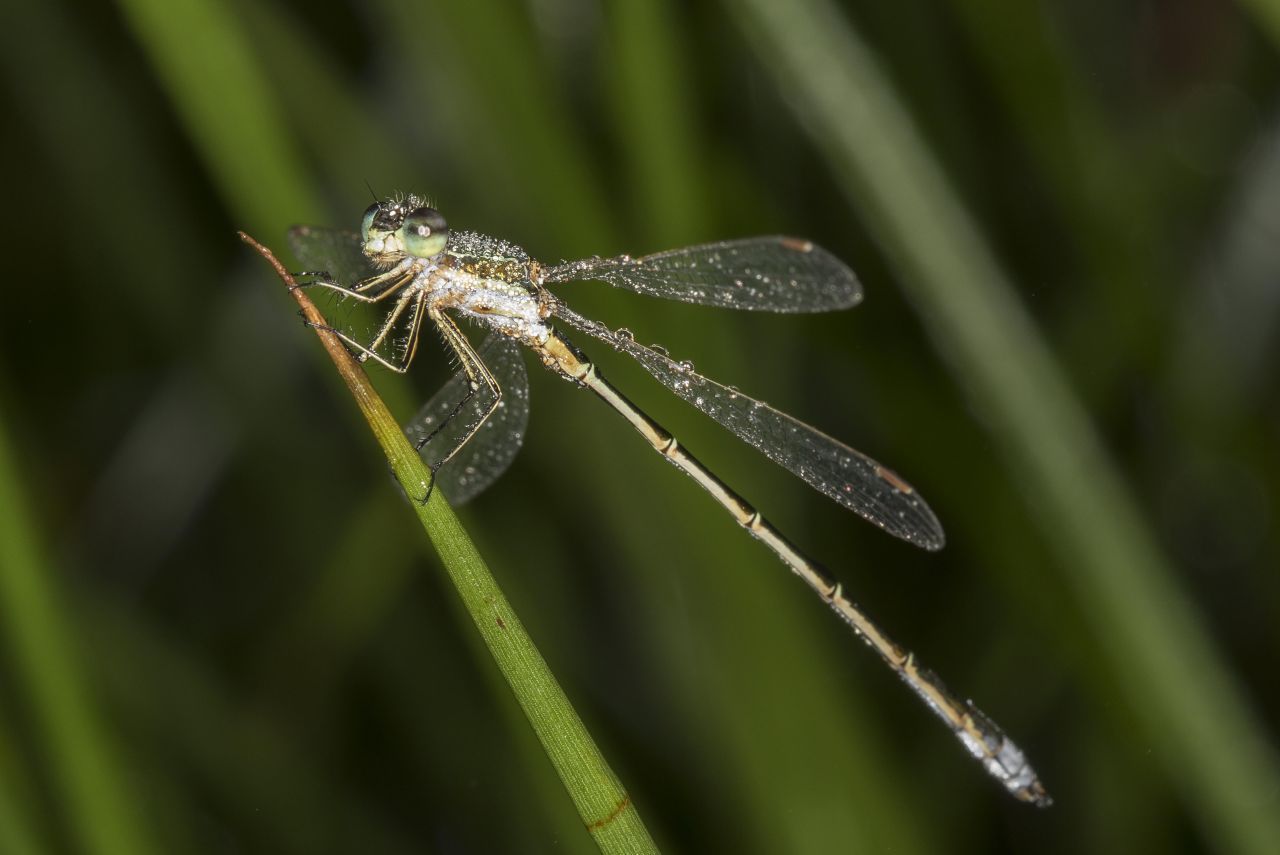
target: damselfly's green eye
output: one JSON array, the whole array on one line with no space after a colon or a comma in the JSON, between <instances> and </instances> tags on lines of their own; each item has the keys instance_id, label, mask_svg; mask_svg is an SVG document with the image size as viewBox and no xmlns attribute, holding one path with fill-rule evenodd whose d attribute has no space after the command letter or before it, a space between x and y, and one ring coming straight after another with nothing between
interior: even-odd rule
<instances>
[{"instance_id":1,"label":"damselfly's green eye","mask_svg":"<svg viewBox=\"0 0 1280 855\"><path fill-rule=\"evenodd\" d=\"M366 209L363 216L361 226L361 236L362 242L367 242L370 236L370 232L375 216L380 209L380 203L374 203Z\"/></svg>"},{"instance_id":2,"label":"damselfly's green eye","mask_svg":"<svg viewBox=\"0 0 1280 855\"><path fill-rule=\"evenodd\" d=\"M445 218L436 210L429 207L419 207L406 216L399 231L402 246L408 255L424 258L433 256L444 250L448 239L448 230Z\"/></svg>"}]
</instances>

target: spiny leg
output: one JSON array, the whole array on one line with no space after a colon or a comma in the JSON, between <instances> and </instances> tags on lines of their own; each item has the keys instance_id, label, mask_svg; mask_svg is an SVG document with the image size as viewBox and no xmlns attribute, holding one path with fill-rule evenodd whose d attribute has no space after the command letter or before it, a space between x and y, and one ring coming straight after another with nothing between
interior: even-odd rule
<instances>
[{"instance_id":1,"label":"spiny leg","mask_svg":"<svg viewBox=\"0 0 1280 855\"><path fill-rule=\"evenodd\" d=\"M421 305L421 294L416 294L409 290L396 302L391 311L387 315L375 336L366 347L366 351L375 352L383 345L400 318L408 307L411 301L418 297L418 304ZM406 345L406 357L402 361L406 366L412 359L407 358L409 349ZM414 334L411 327L410 336ZM415 316L415 321L420 319Z\"/></svg>"},{"instance_id":2,"label":"spiny leg","mask_svg":"<svg viewBox=\"0 0 1280 855\"><path fill-rule=\"evenodd\" d=\"M416 354L423 324L423 317L427 303L427 295L425 291L420 291L414 307L414 312L410 324L410 328L400 363L406 368L411 364Z\"/></svg>"},{"instance_id":3,"label":"spiny leg","mask_svg":"<svg viewBox=\"0 0 1280 855\"><path fill-rule=\"evenodd\" d=\"M309 282L298 283L298 287L311 287L320 286L337 292L346 297L350 297L365 303L374 303L379 302L398 292L415 279L410 264L401 263L387 271L370 276L355 283L349 287L325 278L316 278ZM309 274L298 274L295 276L303 276Z\"/></svg>"},{"instance_id":4,"label":"spiny leg","mask_svg":"<svg viewBox=\"0 0 1280 855\"><path fill-rule=\"evenodd\" d=\"M421 439L415 442L415 449L420 452L455 418L456 418L463 408L477 393L478 388L474 383L469 381L467 391L449 413L430 431Z\"/></svg>"},{"instance_id":5,"label":"spiny leg","mask_svg":"<svg viewBox=\"0 0 1280 855\"><path fill-rule=\"evenodd\" d=\"M420 452L451 421L456 417L483 386L488 390L491 400L481 416L469 425L465 433L443 457L434 463L427 462L433 478L422 503L428 502L435 483L435 474L457 454L475 435L500 405L503 392L491 371L453 321L438 308L427 308L427 314L436 324L446 343L458 358L462 370L468 378L468 391L448 415L426 437L415 444Z\"/></svg>"},{"instance_id":6,"label":"spiny leg","mask_svg":"<svg viewBox=\"0 0 1280 855\"><path fill-rule=\"evenodd\" d=\"M357 341L341 330L328 325L305 321L307 326L329 332L337 336L351 349L356 352L359 361L371 360L397 373L405 374L416 351L420 333L422 312L426 296L425 291L416 294L406 296L397 307L408 301L416 300L414 315L407 345L399 360L394 363L362 343Z\"/></svg>"},{"instance_id":7,"label":"spiny leg","mask_svg":"<svg viewBox=\"0 0 1280 855\"><path fill-rule=\"evenodd\" d=\"M438 309L430 308L426 311L440 330L446 342L458 357L463 371L468 375L470 386L467 398L475 394L482 385L487 388L492 398L492 402L451 451L437 463L437 468L452 459L483 425L497 408L502 398L502 390L492 373L454 321ZM454 414L461 410L460 404L455 410Z\"/></svg>"}]
</instances>

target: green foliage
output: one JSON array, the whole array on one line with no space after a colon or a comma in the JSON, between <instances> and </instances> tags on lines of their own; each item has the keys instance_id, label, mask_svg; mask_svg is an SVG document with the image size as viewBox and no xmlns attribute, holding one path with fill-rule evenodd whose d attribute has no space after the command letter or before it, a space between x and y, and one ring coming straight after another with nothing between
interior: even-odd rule
<instances>
[{"instance_id":1,"label":"green foliage","mask_svg":"<svg viewBox=\"0 0 1280 855\"><path fill-rule=\"evenodd\" d=\"M943 3L403 2L327 4L131 0L87 9L62 1L14 6L0 27L11 275L0 314L0 576L0 849L7 851L592 852L596 847L433 554L425 553L366 435L285 296L233 237L239 227L277 247L296 221L354 227L373 190L426 192L455 226L503 235L548 261L777 231L812 237L858 269L868 301L850 315L767 318L649 301L588 285L563 289L565 299L834 434L899 470L925 494L948 530L948 549L930 556L883 536L754 456L612 354L592 352L612 379L844 581L846 591L1022 743L1057 801L1043 813L1009 801L806 590L598 403L531 365L532 419L525 448L506 477L458 514L657 839L673 851L1276 852L1280 525L1277 251L1280 181L1273 4L1030 4L1001 0ZM408 379L374 374L381 394L403 418L449 374L427 340Z\"/></svg>"}]
</instances>

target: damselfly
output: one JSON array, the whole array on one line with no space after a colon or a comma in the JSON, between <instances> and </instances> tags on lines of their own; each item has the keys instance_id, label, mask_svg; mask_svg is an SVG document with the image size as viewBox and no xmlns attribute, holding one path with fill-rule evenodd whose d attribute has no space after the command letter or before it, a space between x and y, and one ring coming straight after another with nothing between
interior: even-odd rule
<instances>
[{"instance_id":1,"label":"damselfly","mask_svg":"<svg viewBox=\"0 0 1280 855\"><path fill-rule=\"evenodd\" d=\"M674 436L624 397L555 326L556 320L631 356L663 385L814 488L893 535L931 551L943 546L943 531L932 511L906 481L869 457L763 403L705 377L658 348L642 345L626 330L614 330L574 312L546 286L590 279L642 294L703 305L772 312L815 312L851 308L861 300L860 283L846 265L809 241L785 237L762 237L714 243L638 257L593 258L544 266L513 244L477 233L450 231L440 213L413 195L375 203L364 214L360 233L305 227L294 228L289 237L298 259L316 271L309 284L332 289L353 300L389 307L366 341L336 329L358 357L404 373L415 355L423 326L435 326L460 363L457 373L405 428L436 473L436 484L455 503L474 497L505 470L522 442L527 418L527 379L518 345L530 348L553 373L592 391L622 415L660 454L699 483L749 533L767 546L853 628L947 725L976 759L1017 798L1045 807L1051 800L1020 749L974 705L950 692L939 679L879 629L825 569L805 556L755 509L679 444ZM492 331L480 348L474 348L452 317L469 319Z\"/></svg>"}]
</instances>

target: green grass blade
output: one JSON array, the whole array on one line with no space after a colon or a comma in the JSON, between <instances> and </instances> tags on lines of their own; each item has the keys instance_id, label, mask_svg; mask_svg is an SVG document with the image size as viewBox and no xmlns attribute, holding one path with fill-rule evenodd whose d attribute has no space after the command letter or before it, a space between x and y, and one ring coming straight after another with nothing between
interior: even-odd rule
<instances>
[{"instance_id":1,"label":"green grass blade","mask_svg":"<svg viewBox=\"0 0 1280 855\"><path fill-rule=\"evenodd\" d=\"M305 149L323 180L320 185L331 190L345 209L359 212L367 204L366 185L384 189L399 188L404 181L431 173L409 154L414 149L388 127L387 120L363 90L358 90L308 34L299 15L292 15L282 6L245 1L234 7L246 25L246 34L273 85L298 148Z\"/></svg>"},{"instance_id":2,"label":"green grass blade","mask_svg":"<svg viewBox=\"0 0 1280 855\"><path fill-rule=\"evenodd\" d=\"M20 742L7 711L0 705L0 852L16 855L42 855L53 851L52 845L38 827L31 772L22 761L17 748Z\"/></svg>"},{"instance_id":3,"label":"green grass blade","mask_svg":"<svg viewBox=\"0 0 1280 855\"><path fill-rule=\"evenodd\" d=\"M85 666L73 626L58 588L58 576L42 553L27 499L22 493L4 417L0 412L0 624L5 635L6 658L12 661L43 740L41 751L51 767L57 795L80 851L94 855L143 855L157 851L139 814L139 803L131 797L130 770L119 758L109 726L101 719L97 703L85 680Z\"/></svg>"},{"instance_id":4,"label":"green grass blade","mask_svg":"<svg viewBox=\"0 0 1280 855\"><path fill-rule=\"evenodd\" d=\"M397 57L403 58L407 87L432 89L421 93L421 99L438 98L441 102L434 120L454 129L443 135L458 147L450 153L455 168L472 175L476 186L504 189L491 195L527 223L540 223L566 255L607 252L619 243L612 208L594 168L591 151L539 53L534 31L527 16L515 12L512 4L489 0L418 3L402 0L384 0L372 5ZM499 144L517 128L520 144L512 147ZM431 30L420 26L423 19L433 21ZM449 32L449 39L439 39L440 32Z\"/></svg>"},{"instance_id":5,"label":"green grass blade","mask_svg":"<svg viewBox=\"0 0 1280 855\"><path fill-rule=\"evenodd\" d=\"M678 14L669 2L615 2L604 4L608 27L607 51L614 59L603 67L608 69L614 127L630 178L632 206L639 216L639 233L627 236L630 241L644 241L646 246L675 246L705 232L707 216L701 176L707 171L698 156L698 139L687 69L689 56Z\"/></svg>"},{"instance_id":6,"label":"green grass blade","mask_svg":"<svg viewBox=\"0 0 1280 855\"><path fill-rule=\"evenodd\" d=\"M197 793L193 807L202 811L217 811L236 838L256 841L256 851L318 855L357 851L374 855L420 851L420 843L404 834L385 805L372 803L353 780L329 774L322 754L295 723L274 718L260 695L232 684L202 659L203 649L189 647L184 639L119 600L111 591L95 587L81 592L76 601L86 623L86 634L102 651L104 662L128 663L128 667L105 667L95 677L95 685L120 716L148 738L148 744L186 786L174 791L179 798Z\"/></svg>"},{"instance_id":7,"label":"green grass blade","mask_svg":"<svg viewBox=\"0 0 1280 855\"><path fill-rule=\"evenodd\" d=\"M1039 498L1036 511L1065 568L1113 677L1152 745L1158 746L1169 773L1211 837L1233 852L1280 852L1280 815L1269 809L1266 794L1280 791L1280 769L1243 695L1158 550L1087 418L1015 295L1010 282L890 88L884 74L859 37L830 5L819 0L782 5L760 0L738 0L730 5L739 11L761 55L842 180L847 194L861 208L893 257L937 345L949 359L964 388L990 420L1018 478Z\"/></svg>"},{"instance_id":8,"label":"green grass blade","mask_svg":"<svg viewBox=\"0 0 1280 855\"><path fill-rule=\"evenodd\" d=\"M1275 0L1244 0L1240 4L1244 9L1252 13L1258 24L1268 35L1273 43L1280 45L1280 3Z\"/></svg>"},{"instance_id":9,"label":"green grass blade","mask_svg":"<svg viewBox=\"0 0 1280 855\"><path fill-rule=\"evenodd\" d=\"M305 180L299 156L271 98L271 88L228 5L202 0L120 0L126 18L165 86L196 150L210 169L229 209L245 212L250 226L278 232L299 219L315 220L321 208Z\"/></svg>"},{"instance_id":10,"label":"green grass blade","mask_svg":"<svg viewBox=\"0 0 1280 855\"><path fill-rule=\"evenodd\" d=\"M505 678L574 803L580 817L603 853L642 853L658 851L633 804L592 739L450 507L437 492L430 502L410 501L492 657ZM431 481L429 471L342 342L334 334L320 330L322 340L385 453L393 473L408 497L425 496ZM324 320L271 252L241 235L269 260L295 295L309 323L324 325Z\"/></svg>"}]
</instances>

